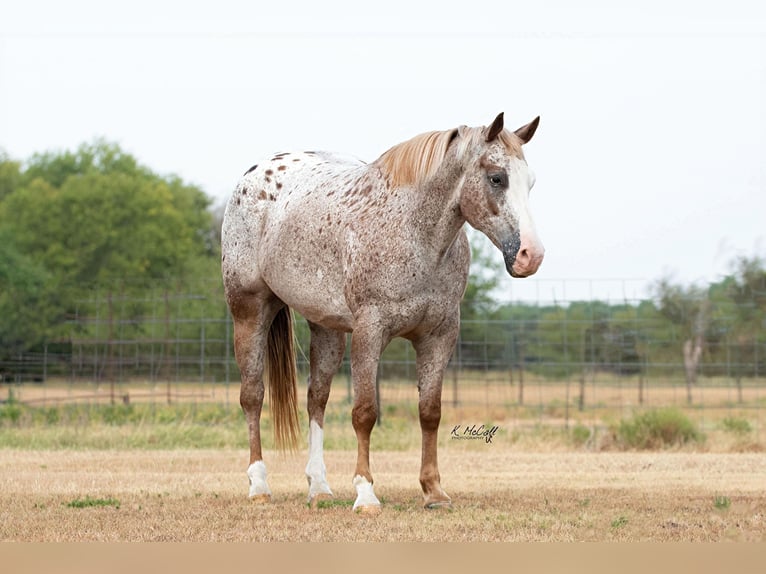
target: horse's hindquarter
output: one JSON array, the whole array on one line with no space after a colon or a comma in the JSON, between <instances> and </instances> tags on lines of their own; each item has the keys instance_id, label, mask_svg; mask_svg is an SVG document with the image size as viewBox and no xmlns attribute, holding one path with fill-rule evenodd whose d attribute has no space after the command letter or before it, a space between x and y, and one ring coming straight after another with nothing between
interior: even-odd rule
<instances>
[{"instance_id":1,"label":"horse's hindquarter","mask_svg":"<svg viewBox=\"0 0 766 574\"><path fill-rule=\"evenodd\" d=\"M311 321L333 329L350 331L352 317L343 296L343 268L342 223L335 197L356 178L362 164L336 160L327 154L286 154L261 166L251 174L250 186L271 188L273 200L269 201L262 216L265 221L257 241L255 253L263 280L277 297Z\"/></svg>"}]
</instances>

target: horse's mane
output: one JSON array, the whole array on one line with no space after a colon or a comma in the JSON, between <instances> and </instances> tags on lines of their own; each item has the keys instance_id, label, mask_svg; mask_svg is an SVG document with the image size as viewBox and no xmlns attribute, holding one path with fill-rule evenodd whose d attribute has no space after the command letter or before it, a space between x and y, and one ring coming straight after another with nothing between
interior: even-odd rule
<instances>
[{"instance_id":1,"label":"horse's mane","mask_svg":"<svg viewBox=\"0 0 766 574\"><path fill-rule=\"evenodd\" d=\"M417 185L427 180L435 174L444 161L451 142L457 138L457 157L463 157L467 150L484 138L484 128L474 128L462 127L449 130L426 132L394 146L382 154L376 163L392 186ZM521 142L517 136L507 130L502 130L498 135L498 139L503 143L510 154L523 158Z\"/></svg>"}]
</instances>

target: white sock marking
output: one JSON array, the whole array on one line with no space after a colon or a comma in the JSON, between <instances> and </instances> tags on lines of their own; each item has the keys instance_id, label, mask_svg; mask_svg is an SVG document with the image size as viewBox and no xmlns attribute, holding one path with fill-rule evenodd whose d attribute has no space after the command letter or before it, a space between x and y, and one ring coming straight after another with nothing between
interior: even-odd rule
<instances>
[{"instance_id":1,"label":"white sock marking","mask_svg":"<svg viewBox=\"0 0 766 574\"><path fill-rule=\"evenodd\" d=\"M266 480L267 474L266 467L263 461L256 461L247 468L247 473L250 483L249 496L251 497L259 495L272 495Z\"/></svg>"},{"instance_id":2,"label":"white sock marking","mask_svg":"<svg viewBox=\"0 0 766 574\"><path fill-rule=\"evenodd\" d=\"M374 494L373 485L364 476L356 475L353 480L353 484L357 491L357 497L352 510L356 510L358 507L365 506L380 506L380 502Z\"/></svg>"},{"instance_id":3,"label":"white sock marking","mask_svg":"<svg viewBox=\"0 0 766 574\"><path fill-rule=\"evenodd\" d=\"M332 492L326 479L326 467L323 458L323 430L315 420L310 421L309 436L309 459L305 471L309 485L309 500L319 494L327 494L332 496Z\"/></svg>"}]
</instances>

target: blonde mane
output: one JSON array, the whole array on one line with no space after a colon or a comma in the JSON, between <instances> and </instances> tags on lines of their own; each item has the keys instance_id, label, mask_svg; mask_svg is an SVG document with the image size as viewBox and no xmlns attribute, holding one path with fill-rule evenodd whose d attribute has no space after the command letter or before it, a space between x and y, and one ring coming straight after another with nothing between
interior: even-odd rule
<instances>
[{"instance_id":1,"label":"blonde mane","mask_svg":"<svg viewBox=\"0 0 766 574\"><path fill-rule=\"evenodd\" d=\"M426 132L394 146L382 154L376 163L392 186L419 185L435 175L445 159L449 145L454 139L458 139L457 157L462 158L469 149L476 143L482 142L484 138L484 128L469 128L463 126L451 130ZM498 135L498 139L506 148L509 154L523 158L521 142L515 134L503 129Z\"/></svg>"}]
</instances>

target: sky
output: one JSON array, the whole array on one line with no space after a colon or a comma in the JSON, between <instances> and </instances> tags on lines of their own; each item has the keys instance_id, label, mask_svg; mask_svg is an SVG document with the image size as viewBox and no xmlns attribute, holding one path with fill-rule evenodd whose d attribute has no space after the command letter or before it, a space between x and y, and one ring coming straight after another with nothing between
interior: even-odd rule
<instances>
[{"instance_id":1,"label":"sky","mask_svg":"<svg viewBox=\"0 0 766 574\"><path fill-rule=\"evenodd\" d=\"M100 137L117 143L153 170L200 186L218 205L224 203L242 172L274 151L317 149L342 152L370 162L392 145L425 131L488 124L503 110L507 128L516 129L540 114L540 127L524 153L537 178L530 205L547 255L536 277L520 280L503 277L497 295L504 300L632 299L648 295L651 284L664 276L678 282L704 284L727 275L736 256L766 256L766 9L762 2L639 2L636 6L591 0L572 2L421 2L391 0L381 3L295 0L270 4L229 0L110 3L99 1L5 0L0 15L0 149L20 161L37 152L70 150Z\"/></svg>"}]
</instances>

